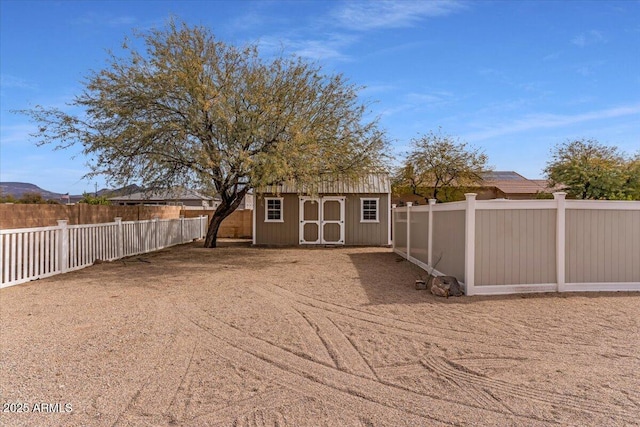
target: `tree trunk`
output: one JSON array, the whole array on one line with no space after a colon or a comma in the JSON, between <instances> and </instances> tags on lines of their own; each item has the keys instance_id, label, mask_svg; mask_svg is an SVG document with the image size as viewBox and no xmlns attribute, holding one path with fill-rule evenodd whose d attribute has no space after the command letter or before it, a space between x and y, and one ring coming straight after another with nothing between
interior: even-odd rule
<instances>
[{"instance_id":1,"label":"tree trunk","mask_svg":"<svg viewBox=\"0 0 640 427\"><path fill-rule=\"evenodd\" d=\"M213 216L209 224L204 244L204 248L215 248L217 245L217 236L220 226L222 222L227 216L218 215L218 212L216 211Z\"/></svg>"},{"instance_id":2,"label":"tree trunk","mask_svg":"<svg viewBox=\"0 0 640 427\"><path fill-rule=\"evenodd\" d=\"M217 235L222 222L226 218L234 212L248 191L245 189L237 193L233 199L229 200L224 198L214 213L214 214L210 221L205 240L204 245L205 248L215 248L217 245Z\"/></svg>"}]
</instances>

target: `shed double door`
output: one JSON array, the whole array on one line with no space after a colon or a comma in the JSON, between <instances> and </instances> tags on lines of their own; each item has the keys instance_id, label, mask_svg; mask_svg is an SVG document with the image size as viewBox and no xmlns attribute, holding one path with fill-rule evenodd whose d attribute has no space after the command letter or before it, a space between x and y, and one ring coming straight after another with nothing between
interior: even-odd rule
<instances>
[{"instance_id":1,"label":"shed double door","mask_svg":"<svg viewBox=\"0 0 640 427\"><path fill-rule=\"evenodd\" d=\"M315 198L300 196L300 202L299 214L300 218L299 239L300 244L328 244L343 245L345 241L345 231L344 227L345 209L345 197L339 196L328 196Z\"/></svg>"}]
</instances>

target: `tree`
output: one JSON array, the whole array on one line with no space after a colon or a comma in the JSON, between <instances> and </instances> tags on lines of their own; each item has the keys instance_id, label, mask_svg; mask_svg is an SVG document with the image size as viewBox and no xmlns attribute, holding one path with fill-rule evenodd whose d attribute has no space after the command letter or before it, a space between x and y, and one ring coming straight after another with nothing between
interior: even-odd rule
<instances>
[{"instance_id":1,"label":"tree","mask_svg":"<svg viewBox=\"0 0 640 427\"><path fill-rule=\"evenodd\" d=\"M462 187L476 184L482 182L482 173L487 171L487 156L478 149L473 149L466 143L444 134L439 129L438 134L432 131L425 135L412 139L412 150L408 153L403 166L398 169L394 177L394 185L396 190L409 189L413 194L442 201L449 201L452 197L451 191L454 187Z\"/></svg>"},{"instance_id":2,"label":"tree","mask_svg":"<svg viewBox=\"0 0 640 427\"><path fill-rule=\"evenodd\" d=\"M85 89L70 104L85 111L82 116L75 116L56 109L39 107L25 111L40 127L35 136L39 144L54 143L61 149L81 142L84 154L91 158L91 175L104 174L109 182L122 186L134 181L153 190L192 186L209 195L219 194L221 201L210 222L205 242L205 247L215 247L218 228L223 220L234 211L249 190L292 178L302 184L316 180L321 175L351 175L378 167L384 157L385 140L376 120L365 122L366 105L357 102L357 88L340 75L324 75L320 66L295 57L261 58L255 45L239 48L220 41L206 28L171 22L164 28L136 34L146 44L146 53L141 53L125 42L123 48L127 55L118 57L111 53L106 69L91 72L84 83Z\"/></svg>"},{"instance_id":3,"label":"tree","mask_svg":"<svg viewBox=\"0 0 640 427\"><path fill-rule=\"evenodd\" d=\"M93 205L110 205L111 203L108 197L103 195L101 196L96 195L92 195L91 193L84 192L82 198L79 202L79 203L83 203Z\"/></svg>"},{"instance_id":4,"label":"tree","mask_svg":"<svg viewBox=\"0 0 640 427\"><path fill-rule=\"evenodd\" d=\"M640 150L634 157L628 160L626 168L627 179L625 183L626 194L628 199L633 200L640 200Z\"/></svg>"},{"instance_id":5,"label":"tree","mask_svg":"<svg viewBox=\"0 0 640 427\"><path fill-rule=\"evenodd\" d=\"M556 145L552 151L552 158L547 164L545 171L552 187L558 184L564 185L568 196L583 199L623 199L630 195L633 185L633 160L627 161L624 155L620 153L617 147L604 145L593 139L580 139L578 140L569 140L562 144Z\"/></svg>"}]
</instances>

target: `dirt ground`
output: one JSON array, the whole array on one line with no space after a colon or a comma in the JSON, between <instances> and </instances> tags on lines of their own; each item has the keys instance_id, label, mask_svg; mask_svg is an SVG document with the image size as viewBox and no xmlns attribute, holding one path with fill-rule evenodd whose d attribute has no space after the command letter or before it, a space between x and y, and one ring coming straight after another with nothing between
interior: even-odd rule
<instances>
[{"instance_id":1,"label":"dirt ground","mask_svg":"<svg viewBox=\"0 0 640 427\"><path fill-rule=\"evenodd\" d=\"M293 426L583 425L600 426L638 425L640 418L640 295L636 293L596 293L439 298L413 288L421 271L384 248L296 249L253 248L231 243L211 251L197 243L109 263L99 264L86 269L0 290L0 397L2 426Z\"/></svg>"}]
</instances>

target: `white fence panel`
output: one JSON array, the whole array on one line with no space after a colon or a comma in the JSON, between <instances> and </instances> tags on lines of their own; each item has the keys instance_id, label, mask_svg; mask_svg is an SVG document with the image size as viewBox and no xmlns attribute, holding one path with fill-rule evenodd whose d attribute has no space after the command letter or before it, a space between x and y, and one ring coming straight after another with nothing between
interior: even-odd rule
<instances>
[{"instance_id":1,"label":"white fence panel","mask_svg":"<svg viewBox=\"0 0 640 427\"><path fill-rule=\"evenodd\" d=\"M0 282L4 288L5 283L17 284L40 278L47 277L59 273L56 250L59 238L59 227L53 227L36 228L13 230L0 230L0 261L2 265L0 272Z\"/></svg>"},{"instance_id":2,"label":"white fence panel","mask_svg":"<svg viewBox=\"0 0 640 427\"><path fill-rule=\"evenodd\" d=\"M197 218L185 219L136 221L122 222L118 217L114 223L67 226L66 221L59 221L59 226L22 229L0 230L0 288L10 286L92 265L97 260L110 261L124 257L149 252L205 237L207 226L207 216L202 216Z\"/></svg>"}]
</instances>

